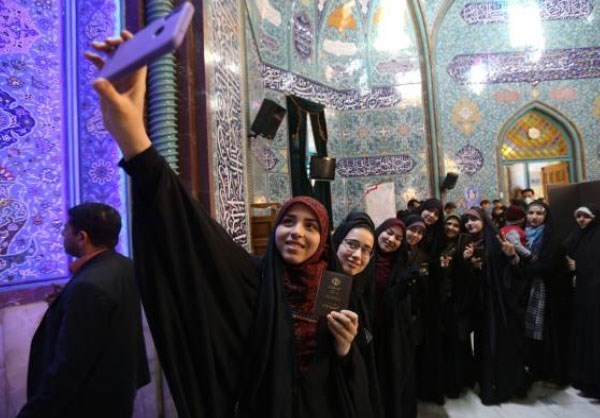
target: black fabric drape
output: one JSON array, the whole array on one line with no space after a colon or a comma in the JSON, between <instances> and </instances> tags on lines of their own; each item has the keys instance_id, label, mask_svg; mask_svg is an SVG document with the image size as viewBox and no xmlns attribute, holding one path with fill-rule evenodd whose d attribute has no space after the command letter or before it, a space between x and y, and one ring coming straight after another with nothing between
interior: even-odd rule
<instances>
[{"instance_id":1,"label":"black fabric drape","mask_svg":"<svg viewBox=\"0 0 600 418\"><path fill-rule=\"evenodd\" d=\"M306 171L307 163L306 153L307 149L307 120L309 116L316 147L317 155L323 157L327 157L327 130L324 110L324 106L293 96L287 96L287 108L291 173L292 196L304 195L311 196L318 200L326 207L331 220L332 216L331 192L330 183L326 181L316 181L312 187Z\"/></svg>"}]
</instances>

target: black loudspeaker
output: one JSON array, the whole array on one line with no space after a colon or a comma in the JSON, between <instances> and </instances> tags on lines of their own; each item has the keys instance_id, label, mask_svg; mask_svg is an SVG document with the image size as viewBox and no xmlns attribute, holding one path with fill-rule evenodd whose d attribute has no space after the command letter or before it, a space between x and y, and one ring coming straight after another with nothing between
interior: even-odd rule
<instances>
[{"instance_id":1,"label":"black loudspeaker","mask_svg":"<svg viewBox=\"0 0 600 418\"><path fill-rule=\"evenodd\" d=\"M311 156L309 172L309 178L311 179L323 181L332 181L335 177L336 159L334 158L318 156Z\"/></svg>"},{"instance_id":2,"label":"black loudspeaker","mask_svg":"<svg viewBox=\"0 0 600 418\"><path fill-rule=\"evenodd\" d=\"M458 178L458 173L448 172L442 182L440 186L440 188L442 192L446 190L452 190L456 185Z\"/></svg>"},{"instance_id":3,"label":"black loudspeaker","mask_svg":"<svg viewBox=\"0 0 600 418\"><path fill-rule=\"evenodd\" d=\"M269 139L273 139L286 113L286 109L270 99L264 99L257 115L251 127L251 137L259 135Z\"/></svg>"}]
</instances>

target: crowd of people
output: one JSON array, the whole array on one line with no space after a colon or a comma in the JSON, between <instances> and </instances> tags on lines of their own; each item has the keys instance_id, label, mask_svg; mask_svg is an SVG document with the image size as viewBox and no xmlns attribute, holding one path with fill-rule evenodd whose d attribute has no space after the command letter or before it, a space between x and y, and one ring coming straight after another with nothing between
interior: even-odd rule
<instances>
[{"instance_id":1,"label":"crowd of people","mask_svg":"<svg viewBox=\"0 0 600 418\"><path fill-rule=\"evenodd\" d=\"M352 212L334 229L322 204L311 197L297 196L287 201L278 213L265 257L254 257L234 242L224 229L195 201L151 143L144 126L145 68L114 83L101 78L93 82L101 100L104 121L123 153L122 167L131 178L133 239L136 280L156 346L180 417L327 418L416 417L418 400L442 403L473 387L485 405L498 404L526 394L533 380L545 380L561 385L573 384L583 395L600 398L600 304L599 209L590 203L575 210L577 226L564 244L553 233L550 206L535 200L521 207L523 224L512 222L499 228L482 208L469 208L459 215L455 209L446 214L442 202L434 198L410 202L415 206L376 227L366 212ZM313 311L322 276L327 269L353 277L349 307L320 316ZM97 52L110 53L132 35L126 32L120 37L93 44ZM104 61L98 53L87 53L88 58L100 68Z\"/></svg>"}]
</instances>

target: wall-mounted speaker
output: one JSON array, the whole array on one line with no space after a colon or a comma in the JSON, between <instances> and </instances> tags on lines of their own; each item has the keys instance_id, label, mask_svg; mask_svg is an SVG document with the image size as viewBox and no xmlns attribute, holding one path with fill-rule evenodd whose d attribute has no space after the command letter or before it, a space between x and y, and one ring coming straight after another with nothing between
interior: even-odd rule
<instances>
[{"instance_id":1,"label":"wall-mounted speaker","mask_svg":"<svg viewBox=\"0 0 600 418\"><path fill-rule=\"evenodd\" d=\"M311 179L323 181L331 181L335 179L336 158L317 156L312 155L310 160L309 173L309 178Z\"/></svg>"},{"instance_id":2,"label":"wall-mounted speaker","mask_svg":"<svg viewBox=\"0 0 600 418\"><path fill-rule=\"evenodd\" d=\"M286 109L270 99L264 99L253 123L250 130L250 136L255 136L259 135L269 139L273 139L286 113Z\"/></svg>"},{"instance_id":3,"label":"wall-mounted speaker","mask_svg":"<svg viewBox=\"0 0 600 418\"><path fill-rule=\"evenodd\" d=\"M459 176L458 173L450 172L448 172L442 182L440 186L441 191L443 192L447 190L452 190L456 185Z\"/></svg>"}]
</instances>

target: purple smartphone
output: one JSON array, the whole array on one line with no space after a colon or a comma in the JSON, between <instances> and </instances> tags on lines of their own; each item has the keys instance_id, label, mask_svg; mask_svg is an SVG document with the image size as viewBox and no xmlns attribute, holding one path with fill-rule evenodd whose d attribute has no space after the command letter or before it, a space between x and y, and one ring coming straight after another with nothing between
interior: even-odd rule
<instances>
[{"instance_id":1,"label":"purple smartphone","mask_svg":"<svg viewBox=\"0 0 600 418\"><path fill-rule=\"evenodd\" d=\"M136 34L134 38L125 42L119 46L113 55L109 57L98 76L113 81L144 66L162 55L177 49L182 43L194 13L194 6L189 2L184 2L177 7L168 15L163 18L155 20Z\"/></svg>"}]
</instances>

